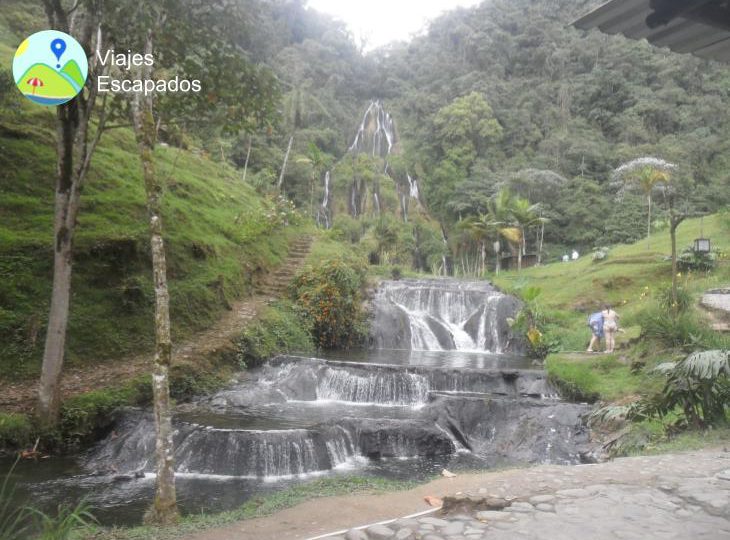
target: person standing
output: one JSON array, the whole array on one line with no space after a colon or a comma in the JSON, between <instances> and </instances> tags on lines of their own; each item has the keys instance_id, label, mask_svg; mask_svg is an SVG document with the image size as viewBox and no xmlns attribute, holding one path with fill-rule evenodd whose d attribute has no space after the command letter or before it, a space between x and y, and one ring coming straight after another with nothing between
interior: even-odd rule
<instances>
[{"instance_id":1,"label":"person standing","mask_svg":"<svg viewBox=\"0 0 730 540\"><path fill-rule=\"evenodd\" d=\"M592 353L597 351L597 349L600 345L600 341L604 335L604 328L603 315L601 311L599 311L590 315L588 319L588 325L591 329L592 335L590 343L586 352Z\"/></svg>"},{"instance_id":2,"label":"person standing","mask_svg":"<svg viewBox=\"0 0 730 540\"><path fill-rule=\"evenodd\" d=\"M612 309L610 305L606 304L602 312L601 312L603 319L603 331L605 335L606 348L605 353L613 353L615 346L615 336L618 330L619 315Z\"/></svg>"}]
</instances>

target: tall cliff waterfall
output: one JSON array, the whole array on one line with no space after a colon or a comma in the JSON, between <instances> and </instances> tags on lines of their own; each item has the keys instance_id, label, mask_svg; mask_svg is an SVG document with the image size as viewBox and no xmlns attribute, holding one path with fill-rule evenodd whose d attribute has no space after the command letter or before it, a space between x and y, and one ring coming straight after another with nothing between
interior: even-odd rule
<instances>
[{"instance_id":1,"label":"tall cliff waterfall","mask_svg":"<svg viewBox=\"0 0 730 540\"><path fill-rule=\"evenodd\" d=\"M421 280L409 279L398 281L387 281L382 283L374 299L374 319L372 327L372 342L375 348L423 350L435 351L448 350L501 353L506 352L518 352L521 344L513 338L508 319L515 317L520 307L519 301L513 297L499 292L487 282L438 279Z\"/></svg>"}]
</instances>

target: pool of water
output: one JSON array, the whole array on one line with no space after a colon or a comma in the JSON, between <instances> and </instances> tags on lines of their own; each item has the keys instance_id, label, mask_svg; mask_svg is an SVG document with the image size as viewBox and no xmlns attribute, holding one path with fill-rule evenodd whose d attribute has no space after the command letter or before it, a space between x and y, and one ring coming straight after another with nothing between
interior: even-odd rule
<instances>
[{"instance_id":1,"label":"pool of water","mask_svg":"<svg viewBox=\"0 0 730 540\"><path fill-rule=\"evenodd\" d=\"M445 468L452 470L484 468L498 464L541 462L576 463L580 435L579 407L546 397L550 392L544 373L526 359L515 356L442 351L363 351L329 354L322 358L288 357L276 359L261 368L241 374L238 381L218 393L178 406L175 413L177 485L180 507L184 513L215 512L234 509L252 497L260 496L317 478L354 475L418 481L438 475ZM102 524L127 525L139 523L154 494L154 425L149 411L129 411L105 440L81 455L20 462L10 477L18 492L17 504L29 503L46 511L86 498ZM0 474L10 470L12 459L0 459Z\"/></svg>"}]
</instances>

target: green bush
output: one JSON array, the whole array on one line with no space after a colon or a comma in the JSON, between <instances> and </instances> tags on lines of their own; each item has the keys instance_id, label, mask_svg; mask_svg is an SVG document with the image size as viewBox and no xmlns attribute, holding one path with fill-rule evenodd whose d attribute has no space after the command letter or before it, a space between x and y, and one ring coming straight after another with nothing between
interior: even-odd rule
<instances>
[{"instance_id":1,"label":"green bush","mask_svg":"<svg viewBox=\"0 0 730 540\"><path fill-rule=\"evenodd\" d=\"M0 448L20 448L28 446L32 444L35 431L29 419L26 415L14 413L0 413Z\"/></svg>"},{"instance_id":2,"label":"green bush","mask_svg":"<svg viewBox=\"0 0 730 540\"><path fill-rule=\"evenodd\" d=\"M677 300L675 305L671 286L667 286L660 289L657 294L657 301L660 307L668 312L673 311L677 313L683 313L688 311L692 305L693 301L692 295L683 287L677 287Z\"/></svg>"},{"instance_id":3,"label":"green bush","mask_svg":"<svg viewBox=\"0 0 730 540\"><path fill-rule=\"evenodd\" d=\"M711 251L707 253L696 252L691 245L682 250L677 259L677 265L680 270L684 272L693 271L709 272L713 270L717 264L718 254L716 251Z\"/></svg>"},{"instance_id":4,"label":"green bush","mask_svg":"<svg viewBox=\"0 0 730 540\"><path fill-rule=\"evenodd\" d=\"M512 324L512 329L518 334L524 337L528 346L528 355L533 358L544 359L548 354L560 350L561 342L559 336L553 333L549 318L542 304L539 300L542 291L539 287L528 286L526 287L516 287L515 292L524 302L523 307Z\"/></svg>"},{"instance_id":5,"label":"green bush","mask_svg":"<svg viewBox=\"0 0 730 540\"><path fill-rule=\"evenodd\" d=\"M666 383L661 393L661 400L655 400L654 413L661 417L678 408L682 411L689 425L703 427L725 423L730 402L730 351L711 350L695 353L680 361L662 364L655 369L666 376Z\"/></svg>"},{"instance_id":6,"label":"green bush","mask_svg":"<svg viewBox=\"0 0 730 540\"><path fill-rule=\"evenodd\" d=\"M364 314L362 308L362 289L366 274L365 266L357 262L337 257L323 262L315 267L307 267L296 278L292 286L292 297L305 318L311 325L312 334L318 346L327 349L340 349L349 348L361 342L365 334L364 327Z\"/></svg>"},{"instance_id":7,"label":"green bush","mask_svg":"<svg viewBox=\"0 0 730 540\"><path fill-rule=\"evenodd\" d=\"M670 348L680 348L689 347L699 344L706 333L706 329L692 313L684 312L673 314L668 310L656 305L639 314L637 319L641 327L641 337L653 340Z\"/></svg>"},{"instance_id":8,"label":"green bush","mask_svg":"<svg viewBox=\"0 0 730 540\"><path fill-rule=\"evenodd\" d=\"M237 343L237 358L241 367L252 367L257 365L277 354L296 351L305 352L313 349L313 343L310 330L291 304L280 302L266 309L262 315L254 322L246 327Z\"/></svg>"}]
</instances>

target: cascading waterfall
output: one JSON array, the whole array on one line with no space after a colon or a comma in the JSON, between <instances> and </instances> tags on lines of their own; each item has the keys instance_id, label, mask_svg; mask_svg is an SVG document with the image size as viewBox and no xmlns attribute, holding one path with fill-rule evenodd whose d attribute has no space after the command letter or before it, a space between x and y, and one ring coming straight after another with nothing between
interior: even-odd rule
<instances>
[{"instance_id":1,"label":"cascading waterfall","mask_svg":"<svg viewBox=\"0 0 730 540\"><path fill-rule=\"evenodd\" d=\"M374 403L392 405L413 405L422 404L426 402L430 387L428 379L421 375L411 373L373 372L360 375L347 370L328 368L320 380L317 390L317 400L330 400L359 403Z\"/></svg>"},{"instance_id":2,"label":"cascading waterfall","mask_svg":"<svg viewBox=\"0 0 730 540\"><path fill-rule=\"evenodd\" d=\"M412 199L419 200L419 194L418 181L410 176L410 174L407 174L407 178L409 185L409 194Z\"/></svg>"},{"instance_id":3,"label":"cascading waterfall","mask_svg":"<svg viewBox=\"0 0 730 540\"><path fill-rule=\"evenodd\" d=\"M391 115L385 111L380 101L377 100L370 103L364 115L353 142L349 149L350 152L359 153L367 153L373 156L380 157L384 157L391 153L396 140L395 126Z\"/></svg>"},{"instance_id":4,"label":"cascading waterfall","mask_svg":"<svg viewBox=\"0 0 730 540\"><path fill-rule=\"evenodd\" d=\"M324 226L325 229L331 229L331 218L330 202L331 192L330 194L331 176L330 171L326 171L324 179L324 194L320 209L317 216L317 222L318 226Z\"/></svg>"},{"instance_id":5,"label":"cascading waterfall","mask_svg":"<svg viewBox=\"0 0 730 540\"><path fill-rule=\"evenodd\" d=\"M405 280L394 282L383 282L374 300L375 312L372 334L374 345L378 348L429 350L487 351L497 353L513 351L520 345L512 336L507 319L515 316L520 306L517 300L496 290L487 282L472 282L434 279L430 280Z\"/></svg>"}]
</instances>

